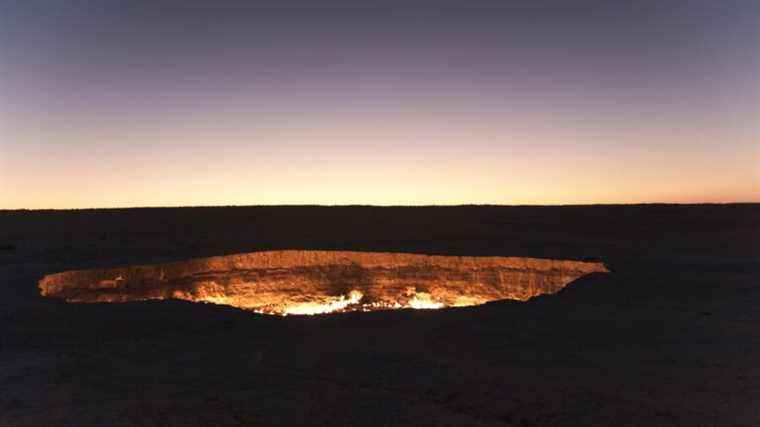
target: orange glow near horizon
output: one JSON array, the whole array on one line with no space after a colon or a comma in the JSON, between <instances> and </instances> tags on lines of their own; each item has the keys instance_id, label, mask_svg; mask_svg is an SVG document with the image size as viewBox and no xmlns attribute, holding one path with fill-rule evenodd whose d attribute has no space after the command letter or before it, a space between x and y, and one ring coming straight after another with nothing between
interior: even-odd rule
<instances>
[{"instance_id":1,"label":"orange glow near horizon","mask_svg":"<svg viewBox=\"0 0 760 427\"><path fill-rule=\"evenodd\" d=\"M689 132L669 142L677 147L692 144L688 151L659 144L604 146L604 139L613 135L574 134L563 135L556 131L514 131L462 125L436 131L433 125L423 123L395 129L354 125L354 131L288 129L232 136L228 130L215 137L201 133L183 139L181 135L166 135L151 145L138 142L151 137L149 132L127 138L111 132L86 135L14 135L19 144L4 147L0 154L0 209L73 208L163 206L258 205L314 204L331 205L364 204L373 205L542 204L760 202L760 179L757 152L750 135L738 140L742 151L711 151L711 137ZM626 136L652 142L668 136L665 132ZM60 143L45 150L34 150L35 137ZM100 137L118 141L121 148L115 151L99 144ZM253 142L267 140L274 148L263 150Z\"/></svg>"}]
</instances>

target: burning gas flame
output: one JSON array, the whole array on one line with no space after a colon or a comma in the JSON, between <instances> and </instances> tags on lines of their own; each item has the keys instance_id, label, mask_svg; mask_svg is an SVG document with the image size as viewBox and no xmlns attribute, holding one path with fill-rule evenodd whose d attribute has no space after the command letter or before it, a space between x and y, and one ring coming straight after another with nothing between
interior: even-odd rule
<instances>
[{"instance_id":1,"label":"burning gas flame","mask_svg":"<svg viewBox=\"0 0 760 427\"><path fill-rule=\"evenodd\" d=\"M409 287L395 300L368 301L360 290L355 289L344 295L334 296L319 296L303 302L294 302L265 305L252 305L243 299L225 296L211 285L205 292L188 293L179 291L172 292L171 298L196 302L235 306L262 314L286 315L312 315L345 312L350 311L371 311L406 308L413 309L439 309L449 306L458 307L483 304L489 300L478 298L459 298L452 304L448 305L443 302L435 300L431 294L423 291L418 292L414 287Z\"/></svg>"},{"instance_id":2,"label":"burning gas flame","mask_svg":"<svg viewBox=\"0 0 760 427\"><path fill-rule=\"evenodd\" d=\"M429 294L422 292L413 296L408 302L408 307L416 309L438 309L444 307L444 303L434 301Z\"/></svg>"},{"instance_id":3,"label":"burning gas flame","mask_svg":"<svg viewBox=\"0 0 760 427\"><path fill-rule=\"evenodd\" d=\"M343 295L333 300L323 303L308 302L291 306L285 307L281 314L288 315L292 314L299 315L311 315L338 312L345 310L348 306L358 304L363 297L363 293L357 290L352 290L347 297Z\"/></svg>"},{"instance_id":4,"label":"burning gas flame","mask_svg":"<svg viewBox=\"0 0 760 427\"><path fill-rule=\"evenodd\" d=\"M312 301L287 305L283 307L272 307L251 309L252 311L263 314L290 315L312 315L345 312L350 311L371 311L406 308L415 309L437 309L447 307L444 303L436 301L427 292L417 292L411 287L405 293L406 302L392 301L365 301L364 294L358 290L351 290L348 294L335 297L321 298L319 302ZM206 302L220 304L230 303L220 298L208 297L201 299L194 299L195 302ZM456 306L476 305L482 303L481 301L473 302L457 303Z\"/></svg>"}]
</instances>

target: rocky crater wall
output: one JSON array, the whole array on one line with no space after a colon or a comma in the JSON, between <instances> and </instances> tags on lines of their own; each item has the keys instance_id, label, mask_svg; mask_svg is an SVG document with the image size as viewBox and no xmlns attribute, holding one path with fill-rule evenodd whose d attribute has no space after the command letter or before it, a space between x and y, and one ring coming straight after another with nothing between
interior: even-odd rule
<instances>
[{"instance_id":1,"label":"rocky crater wall","mask_svg":"<svg viewBox=\"0 0 760 427\"><path fill-rule=\"evenodd\" d=\"M503 299L526 300L535 296L557 292L569 283L589 273L608 271L603 263L514 257L480 257L436 256L416 254L333 251L305 251L288 250L260 252L205 258L163 264L134 266L118 268L69 271L45 276L39 281L40 295L65 299L70 302L119 302L153 299L176 299L223 304L270 314L313 314L335 311L368 310L396 308L432 308L472 305Z\"/></svg>"}]
</instances>

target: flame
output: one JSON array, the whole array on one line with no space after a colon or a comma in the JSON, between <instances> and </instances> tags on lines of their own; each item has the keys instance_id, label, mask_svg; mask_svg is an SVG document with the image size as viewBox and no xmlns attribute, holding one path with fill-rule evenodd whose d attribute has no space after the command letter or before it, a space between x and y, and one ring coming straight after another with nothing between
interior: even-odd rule
<instances>
[{"instance_id":1,"label":"flame","mask_svg":"<svg viewBox=\"0 0 760 427\"><path fill-rule=\"evenodd\" d=\"M286 307L282 312L283 315L295 314L296 315L311 315L338 312L345 310L348 306L358 304L363 297L363 293L357 290L352 290L348 296L341 295L341 296L331 301L324 303L319 303L309 302Z\"/></svg>"},{"instance_id":2,"label":"flame","mask_svg":"<svg viewBox=\"0 0 760 427\"><path fill-rule=\"evenodd\" d=\"M455 307L479 304L483 302L479 299L456 300L452 305L436 300L427 292L418 292L413 288L409 288L396 300L367 301L364 294L360 291L355 289L346 294L335 297L315 297L315 301L275 304L263 306L248 306L240 301L234 301L228 297L209 295L192 295L184 293L175 293L171 296L176 299L181 299L199 302L237 306L261 314L280 315L284 316L293 315L313 315L354 311L372 311L398 309L438 309L450 306Z\"/></svg>"},{"instance_id":3,"label":"flame","mask_svg":"<svg viewBox=\"0 0 760 427\"><path fill-rule=\"evenodd\" d=\"M408 302L408 307L416 309L438 309L444 307L444 303L434 301L429 293L420 292L413 296Z\"/></svg>"},{"instance_id":4,"label":"flame","mask_svg":"<svg viewBox=\"0 0 760 427\"><path fill-rule=\"evenodd\" d=\"M442 302L437 301L427 292L418 292L413 288L408 288L401 298L406 301L364 301L364 294L358 290L351 290L349 294L330 298L326 301L298 303L279 307L271 307L252 310L258 313L284 315L311 315L353 311L371 311L406 308L415 309L439 309L448 306ZM477 301L458 301L453 306L475 305L483 302ZM205 301L214 302L213 299L205 298Z\"/></svg>"}]
</instances>

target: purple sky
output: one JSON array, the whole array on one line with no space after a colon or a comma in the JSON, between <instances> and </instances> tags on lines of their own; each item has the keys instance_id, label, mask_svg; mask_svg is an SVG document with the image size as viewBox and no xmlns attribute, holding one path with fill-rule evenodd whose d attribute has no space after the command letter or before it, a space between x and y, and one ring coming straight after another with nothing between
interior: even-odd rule
<instances>
[{"instance_id":1,"label":"purple sky","mask_svg":"<svg viewBox=\"0 0 760 427\"><path fill-rule=\"evenodd\" d=\"M2 1L0 16L0 208L56 208L230 204L436 204L483 203L517 204L760 201L760 1L557 1L445 2L384 2L356 0L314 10L280 2L168 2Z\"/></svg>"}]
</instances>

